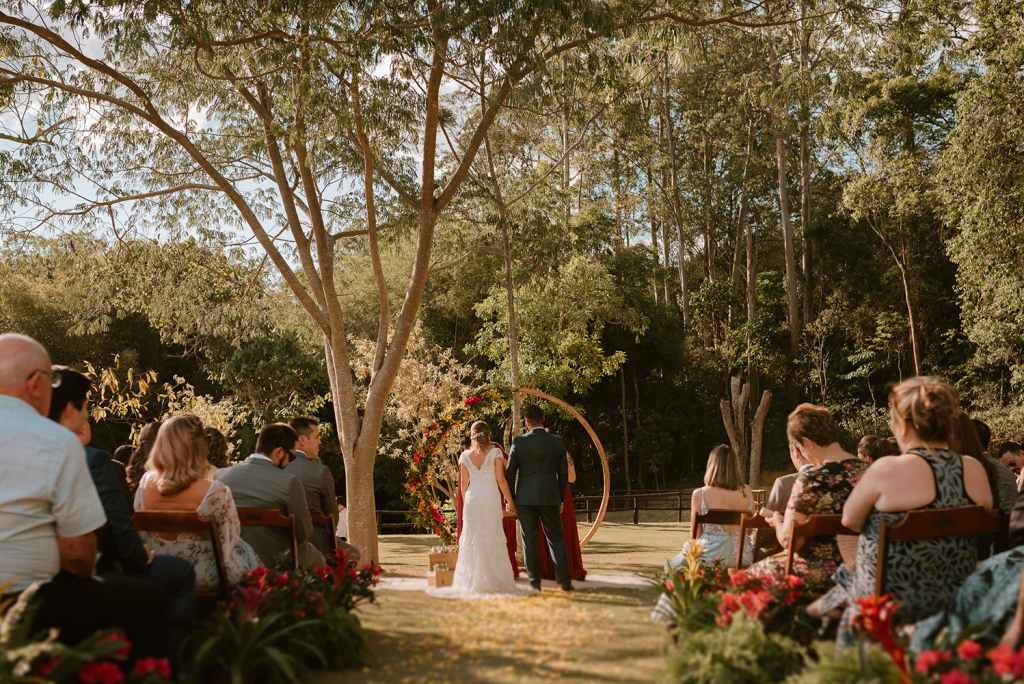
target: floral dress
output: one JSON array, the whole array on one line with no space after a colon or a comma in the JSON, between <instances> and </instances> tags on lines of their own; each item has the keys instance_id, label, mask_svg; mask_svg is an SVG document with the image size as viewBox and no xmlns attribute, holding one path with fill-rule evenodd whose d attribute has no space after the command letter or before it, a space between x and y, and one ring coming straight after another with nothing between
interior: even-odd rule
<instances>
[{"instance_id":1,"label":"floral dress","mask_svg":"<svg viewBox=\"0 0 1024 684\"><path fill-rule=\"evenodd\" d=\"M262 565L252 547L240 537L241 526L230 489L220 481L213 481L195 512L203 519L215 517L219 525L222 542L222 554L231 586L236 585L246 574ZM175 556L192 562L195 567L196 590L202 592L213 592L219 590L219 579L211 541L205 534L182 533L173 541L145 532L140 532L141 539L156 553ZM147 472L136 491L134 505L136 510L146 510L143 501L143 491L149 483L147 478L155 478L157 473Z\"/></svg>"},{"instance_id":2,"label":"floral dress","mask_svg":"<svg viewBox=\"0 0 1024 684\"><path fill-rule=\"evenodd\" d=\"M800 473L795 481L787 507L797 513L809 516L820 514L842 514L845 502L869 466L868 462L855 458L828 462ZM794 556L794 574L802 576L811 591L820 593L829 589L833 583L831 577L843 563L836 536L816 536L808 538ZM752 572L778 574L784 572L786 555L781 554L760 562L751 568Z\"/></svg>"},{"instance_id":3,"label":"floral dress","mask_svg":"<svg viewBox=\"0 0 1024 684\"><path fill-rule=\"evenodd\" d=\"M942 611L955 600L958 590L977 565L978 551L975 535L896 541L889 546L885 592L894 596L901 604L895 615L896 622L917 621ZM850 646L856 642L856 632L850 625L857 612L857 605L851 601L874 594L880 524L883 519L890 526L905 518L906 512L881 512L872 507L859 538L856 565L848 591L851 600L842 617L837 642L840 646ZM963 461L957 453L946 449L937 449L930 455L926 449L915 449L908 452L924 459L932 469L936 494L934 501L921 509L967 506L975 504L967 495L963 475Z\"/></svg>"}]
</instances>

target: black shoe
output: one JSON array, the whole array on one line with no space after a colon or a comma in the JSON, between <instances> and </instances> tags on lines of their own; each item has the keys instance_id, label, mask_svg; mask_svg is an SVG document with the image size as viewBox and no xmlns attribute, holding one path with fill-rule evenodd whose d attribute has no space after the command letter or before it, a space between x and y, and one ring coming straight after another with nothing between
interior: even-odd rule
<instances>
[{"instance_id":1,"label":"black shoe","mask_svg":"<svg viewBox=\"0 0 1024 684\"><path fill-rule=\"evenodd\" d=\"M535 584L531 583L530 586L537 591L541 591L541 584L539 583Z\"/></svg>"},{"instance_id":2,"label":"black shoe","mask_svg":"<svg viewBox=\"0 0 1024 684\"><path fill-rule=\"evenodd\" d=\"M562 591L567 592L573 592L575 591L575 587L570 583L561 587Z\"/></svg>"}]
</instances>

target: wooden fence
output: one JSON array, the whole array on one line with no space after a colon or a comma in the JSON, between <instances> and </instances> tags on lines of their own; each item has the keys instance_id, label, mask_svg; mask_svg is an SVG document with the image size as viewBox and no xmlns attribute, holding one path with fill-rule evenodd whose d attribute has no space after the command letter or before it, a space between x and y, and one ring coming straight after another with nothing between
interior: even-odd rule
<instances>
[{"instance_id":1,"label":"wooden fence","mask_svg":"<svg viewBox=\"0 0 1024 684\"><path fill-rule=\"evenodd\" d=\"M673 511L677 512L677 522L683 522L683 511L689 511L693 489L683 489L672 491L661 491L631 494L614 494L609 496L607 512L615 511L632 510L633 514L632 524L639 524L640 510ZM407 521L397 522L385 522L385 518L406 517L411 511L399 511L377 510L378 535L385 529L393 530L415 528L415 524ZM586 513L588 524L592 523L599 509L602 495L574 496L574 504L577 514ZM759 509L766 503L767 489L753 489L755 510ZM452 513L454 509L441 509L441 513Z\"/></svg>"}]
</instances>

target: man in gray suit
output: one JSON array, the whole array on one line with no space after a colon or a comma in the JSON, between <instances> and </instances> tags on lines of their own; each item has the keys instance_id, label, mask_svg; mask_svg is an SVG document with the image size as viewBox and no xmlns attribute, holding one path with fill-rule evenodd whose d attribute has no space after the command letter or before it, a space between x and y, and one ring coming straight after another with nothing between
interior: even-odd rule
<instances>
[{"instance_id":1,"label":"man in gray suit","mask_svg":"<svg viewBox=\"0 0 1024 684\"><path fill-rule=\"evenodd\" d=\"M542 522L549 550L555 566L557 581L564 591L575 591L571 581L561 522L561 513L568 483L568 462L566 448L561 437L544 431L544 414L537 405L527 405L523 412L529 432L513 439L505 478L510 484L522 531L526 566L531 586L539 590L541 585L537 540L538 532L538 520Z\"/></svg>"},{"instance_id":2,"label":"man in gray suit","mask_svg":"<svg viewBox=\"0 0 1024 684\"><path fill-rule=\"evenodd\" d=\"M298 477L304 489L307 503L311 511L320 513L333 519L336 527L338 522L338 508L333 475L328 467L312 460L318 457L321 442L318 433L318 422L311 418L302 417L289 420L289 426L296 432L298 439L295 450L295 457L284 471ZM314 527L310 542L325 555L334 551L334 545L330 530L321 526Z\"/></svg>"},{"instance_id":3,"label":"man in gray suit","mask_svg":"<svg viewBox=\"0 0 1024 684\"><path fill-rule=\"evenodd\" d=\"M309 542L312 526L303 486L296 475L284 471L294 453L297 436L294 430L285 423L274 423L264 428L257 439L256 452L240 464L216 471L215 478L230 488L237 508L278 509L283 515L295 515L300 567L307 570L324 565L325 560L321 552ZM282 528L242 525L241 537L254 548L264 566L273 567L280 552L292 550L290 530Z\"/></svg>"}]
</instances>

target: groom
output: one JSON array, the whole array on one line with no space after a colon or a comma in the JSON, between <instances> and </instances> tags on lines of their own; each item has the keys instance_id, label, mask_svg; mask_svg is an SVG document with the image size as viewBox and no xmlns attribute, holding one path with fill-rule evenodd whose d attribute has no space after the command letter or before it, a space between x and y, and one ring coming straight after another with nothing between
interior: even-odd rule
<instances>
[{"instance_id":1,"label":"groom","mask_svg":"<svg viewBox=\"0 0 1024 684\"><path fill-rule=\"evenodd\" d=\"M562 438L544 430L544 414L537 405L527 405L523 412L529 432L513 439L505 478L510 484L523 535L524 551L527 571L531 586L539 590L541 585L537 539L538 535L538 520L542 521L547 542L555 566L557 580L563 591L575 591L571 581L561 522L561 511L568 483L568 470L567 453Z\"/></svg>"}]
</instances>

